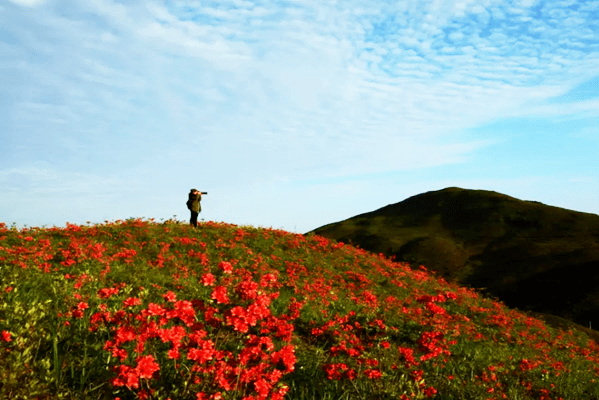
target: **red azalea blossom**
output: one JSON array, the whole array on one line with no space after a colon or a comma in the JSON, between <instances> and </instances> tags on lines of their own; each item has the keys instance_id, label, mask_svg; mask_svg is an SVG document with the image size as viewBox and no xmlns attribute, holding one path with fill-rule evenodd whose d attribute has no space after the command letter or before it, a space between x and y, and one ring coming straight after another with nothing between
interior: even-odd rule
<instances>
[{"instance_id":1,"label":"red azalea blossom","mask_svg":"<svg viewBox=\"0 0 599 400\"><path fill-rule=\"evenodd\" d=\"M150 315L159 316L164 315L164 314L166 311L163 307L157 304L153 303L149 303L147 308L148 312Z\"/></svg>"},{"instance_id":2,"label":"red azalea blossom","mask_svg":"<svg viewBox=\"0 0 599 400\"><path fill-rule=\"evenodd\" d=\"M212 341L203 341L198 348L189 348L187 355L187 359L196 361L198 364L202 364L208 361L213 359L215 353Z\"/></svg>"},{"instance_id":3,"label":"red azalea blossom","mask_svg":"<svg viewBox=\"0 0 599 400\"><path fill-rule=\"evenodd\" d=\"M3 330L2 333L2 337L4 341L9 342L12 340L10 332Z\"/></svg>"},{"instance_id":4,"label":"red azalea blossom","mask_svg":"<svg viewBox=\"0 0 599 400\"><path fill-rule=\"evenodd\" d=\"M254 385L257 393L259 394L260 398L265 399L267 398L272 384L268 383L265 379L260 378L254 382Z\"/></svg>"},{"instance_id":5,"label":"red azalea blossom","mask_svg":"<svg viewBox=\"0 0 599 400\"><path fill-rule=\"evenodd\" d=\"M119 289L117 288L103 288L98 291L98 297L105 299L109 298L114 295L116 295L119 293Z\"/></svg>"},{"instance_id":6,"label":"red azalea blossom","mask_svg":"<svg viewBox=\"0 0 599 400\"><path fill-rule=\"evenodd\" d=\"M130 297L123 301L124 308L125 307L130 307L134 306L139 305L142 303L140 299L132 297Z\"/></svg>"},{"instance_id":7,"label":"red azalea blossom","mask_svg":"<svg viewBox=\"0 0 599 400\"><path fill-rule=\"evenodd\" d=\"M116 334L117 344L122 343L129 341L135 340L136 336L136 334L135 330L131 327L126 326L122 326L118 328L117 327Z\"/></svg>"},{"instance_id":8,"label":"red azalea blossom","mask_svg":"<svg viewBox=\"0 0 599 400\"><path fill-rule=\"evenodd\" d=\"M373 379L378 379L382 377L382 375L380 371L372 369L367 369L369 370L365 370L364 373L368 378Z\"/></svg>"},{"instance_id":9,"label":"red azalea blossom","mask_svg":"<svg viewBox=\"0 0 599 400\"><path fill-rule=\"evenodd\" d=\"M144 378L148 379L152 378L153 373L160 369L159 365L155 361L153 355L149 355L145 356L137 358L137 365L136 369L140 378Z\"/></svg>"},{"instance_id":10,"label":"red azalea blossom","mask_svg":"<svg viewBox=\"0 0 599 400\"><path fill-rule=\"evenodd\" d=\"M218 267L226 274L232 274L233 270L232 264L231 263L226 261L223 261L219 263Z\"/></svg>"},{"instance_id":11,"label":"red azalea blossom","mask_svg":"<svg viewBox=\"0 0 599 400\"><path fill-rule=\"evenodd\" d=\"M178 348L174 348L169 350L168 349L167 354L169 359L174 359L176 360L180 358L180 353Z\"/></svg>"},{"instance_id":12,"label":"red azalea blossom","mask_svg":"<svg viewBox=\"0 0 599 400\"><path fill-rule=\"evenodd\" d=\"M210 286L214 285L215 281L215 277L214 275L210 273L207 273L203 275L201 279L203 285L206 286Z\"/></svg>"},{"instance_id":13,"label":"red azalea blossom","mask_svg":"<svg viewBox=\"0 0 599 400\"><path fill-rule=\"evenodd\" d=\"M175 302L177 297L175 293L171 291L170 291L163 295L163 296L167 301L171 302Z\"/></svg>"},{"instance_id":14,"label":"red azalea blossom","mask_svg":"<svg viewBox=\"0 0 599 400\"><path fill-rule=\"evenodd\" d=\"M259 285L255 282L251 280L245 280L240 283L236 289L236 292L240 294L244 300L252 300L256 298Z\"/></svg>"},{"instance_id":15,"label":"red azalea blossom","mask_svg":"<svg viewBox=\"0 0 599 400\"><path fill-rule=\"evenodd\" d=\"M427 309L435 314L441 314L439 315L446 314L446 310L442 307L432 302L426 303L426 305Z\"/></svg>"},{"instance_id":16,"label":"red azalea blossom","mask_svg":"<svg viewBox=\"0 0 599 400\"><path fill-rule=\"evenodd\" d=\"M294 352L295 350L293 345L287 345L283 347L278 351L272 354L272 363L276 365L280 362L285 366L287 372L291 372L295 369L296 357Z\"/></svg>"},{"instance_id":17,"label":"red azalea blossom","mask_svg":"<svg viewBox=\"0 0 599 400\"><path fill-rule=\"evenodd\" d=\"M266 273L260 280L260 286L265 288L270 287L276 283L277 283L277 277L275 274L271 273Z\"/></svg>"},{"instance_id":18,"label":"red azalea blossom","mask_svg":"<svg viewBox=\"0 0 599 400\"><path fill-rule=\"evenodd\" d=\"M437 395L437 390L433 387L432 386L424 389L424 392L425 396L429 397L433 397L436 393Z\"/></svg>"},{"instance_id":19,"label":"red azalea blossom","mask_svg":"<svg viewBox=\"0 0 599 400\"><path fill-rule=\"evenodd\" d=\"M352 380L356 379L357 375L357 373L353 368L349 370L345 373L345 378L351 380Z\"/></svg>"},{"instance_id":20,"label":"red azalea blossom","mask_svg":"<svg viewBox=\"0 0 599 400\"><path fill-rule=\"evenodd\" d=\"M211 295L211 298L217 301L217 303L222 304L227 304L229 303L229 299L227 295L227 288L224 286L216 286Z\"/></svg>"},{"instance_id":21,"label":"red azalea blossom","mask_svg":"<svg viewBox=\"0 0 599 400\"><path fill-rule=\"evenodd\" d=\"M118 376L111 381L114 386L126 386L130 388L139 388L139 378L137 373L134 369L129 366L125 365L120 365L118 368Z\"/></svg>"}]
</instances>

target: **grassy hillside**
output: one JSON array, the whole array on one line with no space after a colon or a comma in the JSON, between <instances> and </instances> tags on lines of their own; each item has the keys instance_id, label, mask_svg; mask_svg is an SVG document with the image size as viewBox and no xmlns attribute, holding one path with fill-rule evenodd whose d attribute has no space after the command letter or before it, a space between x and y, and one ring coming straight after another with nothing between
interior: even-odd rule
<instances>
[{"instance_id":1,"label":"grassy hillside","mask_svg":"<svg viewBox=\"0 0 599 400\"><path fill-rule=\"evenodd\" d=\"M590 320L599 327L599 216L549 206L536 202L519 200L496 192L455 188L448 188L411 197L402 202L316 229L314 233L333 239L351 243L364 249L418 265L422 263L450 281L476 288L483 288L510 306L537 312L554 314L588 326Z\"/></svg>"},{"instance_id":2,"label":"grassy hillside","mask_svg":"<svg viewBox=\"0 0 599 400\"><path fill-rule=\"evenodd\" d=\"M130 220L100 225L16 230L0 225L0 398L5 399L364 399L599 399L599 346L585 335L572 331L556 330L539 321L430 274L425 268L415 268L318 236L216 223L204 223L196 230L182 223Z\"/></svg>"}]
</instances>

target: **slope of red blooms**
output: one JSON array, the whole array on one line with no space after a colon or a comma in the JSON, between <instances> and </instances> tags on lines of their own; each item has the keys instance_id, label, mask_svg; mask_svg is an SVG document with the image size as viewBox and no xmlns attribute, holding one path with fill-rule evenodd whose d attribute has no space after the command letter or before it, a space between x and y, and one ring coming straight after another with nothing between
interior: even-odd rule
<instances>
[{"instance_id":1,"label":"slope of red blooms","mask_svg":"<svg viewBox=\"0 0 599 400\"><path fill-rule=\"evenodd\" d=\"M0 398L50 398L60 392L62 397L130 399L219 399L352 398L420 399L424 398L545 399L599 398L599 346L585 336L572 331L556 331L535 319L432 276L424 267L415 268L321 237L209 222L196 230L175 221L160 222L129 220L100 225L18 230L0 225Z\"/></svg>"}]
</instances>

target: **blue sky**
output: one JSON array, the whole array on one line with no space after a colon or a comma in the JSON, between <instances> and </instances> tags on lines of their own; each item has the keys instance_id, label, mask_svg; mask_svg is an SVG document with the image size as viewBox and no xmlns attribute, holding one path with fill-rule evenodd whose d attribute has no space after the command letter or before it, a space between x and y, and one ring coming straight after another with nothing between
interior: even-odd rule
<instances>
[{"instance_id":1,"label":"blue sky","mask_svg":"<svg viewBox=\"0 0 599 400\"><path fill-rule=\"evenodd\" d=\"M210 192L202 201L204 219L303 232L385 206L423 192L454 186L495 191L524 199L599 215L599 1L585 0L447 0L416 1L320 0L119 1L109 0L0 0L0 221L25 226L50 226L140 217L189 219L185 200L191 187Z\"/></svg>"}]
</instances>

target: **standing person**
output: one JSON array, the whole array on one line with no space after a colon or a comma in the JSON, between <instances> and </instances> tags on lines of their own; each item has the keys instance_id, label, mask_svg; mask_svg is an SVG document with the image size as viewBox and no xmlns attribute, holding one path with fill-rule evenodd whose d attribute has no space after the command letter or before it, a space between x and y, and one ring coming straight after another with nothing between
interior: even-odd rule
<instances>
[{"instance_id":1,"label":"standing person","mask_svg":"<svg viewBox=\"0 0 599 400\"><path fill-rule=\"evenodd\" d=\"M188 197L187 206L191 213L190 224L197 228L197 221L198 215L201 211L201 203L200 205L202 193L195 189L191 189Z\"/></svg>"}]
</instances>

